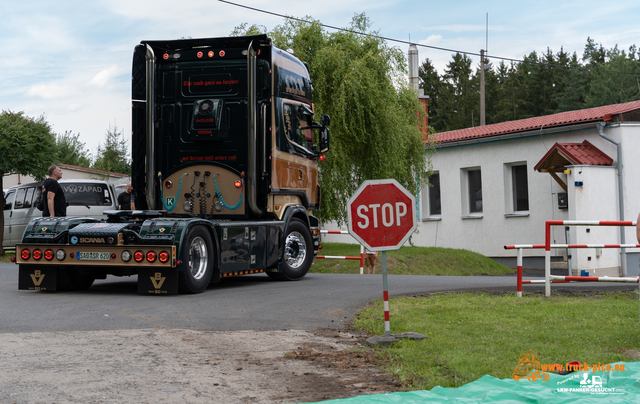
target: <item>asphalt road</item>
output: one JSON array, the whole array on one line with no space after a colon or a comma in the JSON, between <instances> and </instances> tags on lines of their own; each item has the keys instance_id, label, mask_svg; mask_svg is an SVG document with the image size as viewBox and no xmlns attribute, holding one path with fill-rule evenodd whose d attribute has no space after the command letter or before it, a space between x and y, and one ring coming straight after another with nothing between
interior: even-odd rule
<instances>
[{"instance_id":1,"label":"asphalt road","mask_svg":"<svg viewBox=\"0 0 640 404\"><path fill-rule=\"evenodd\" d=\"M370 301L381 298L383 288L381 275L308 274L303 280L296 282L273 282L264 274L227 279L212 285L200 295L155 296L137 295L136 290L137 277L112 277L95 282L91 288L82 292L35 292L18 290L17 265L0 263L0 333L59 331L83 331L124 329L169 328L222 331L248 330L313 329L320 327L340 328ZM512 276L483 276L473 277L388 275L389 296L453 290L490 289L515 290L516 278ZM637 284L579 284L563 285L563 287L634 289L638 288ZM525 288L544 288L536 285Z\"/></svg>"}]
</instances>

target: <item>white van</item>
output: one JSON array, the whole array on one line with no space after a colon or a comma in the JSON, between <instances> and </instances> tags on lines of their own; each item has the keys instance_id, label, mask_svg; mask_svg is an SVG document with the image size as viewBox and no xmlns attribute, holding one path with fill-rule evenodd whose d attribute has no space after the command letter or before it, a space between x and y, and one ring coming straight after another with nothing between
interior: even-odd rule
<instances>
[{"instance_id":1,"label":"white van","mask_svg":"<svg viewBox=\"0 0 640 404\"><path fill-rule=\"evenodd\" d=\"M91 217L99 220L104 218L103 214L104 210L118 210L117 199L114 187L105 181L81 179L73 180L60 179L59 183L64 190L67 203L67 217ZM42 182L33 183L14 186L8 190L5 196L4 217L4 236L1 244L5 250L15 248L15 244L21 241L23 233L30 220L41 217L44 213L35 207L37 199L42 190Z\"/></svg>"}]
</instances>

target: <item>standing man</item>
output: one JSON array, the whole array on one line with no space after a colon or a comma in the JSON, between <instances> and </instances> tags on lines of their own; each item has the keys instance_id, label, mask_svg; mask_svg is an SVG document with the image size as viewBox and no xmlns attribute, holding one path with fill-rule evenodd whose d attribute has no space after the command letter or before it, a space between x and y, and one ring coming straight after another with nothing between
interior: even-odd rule
<instances>
[{"instance_id":1,"label":"standing man","mask_svg":"<svg viewBox=\"0 0 640 404\"><path fill-rule=\"evenodd\" d=\"M122 193L118 196L118 204L120 210L135 210L135 206L134 201L132 197L132 186L129 182L126 187L126 191Z\"/></svg>"},{"instance_id":2,"label":"standing man","mask_svg":"<svg viewBox=\"0 0 640 404\"><path fill-rule=\"evenodd\" d=\"M377 252L372 252L365 248L364 266L367 270L367 274L375 274L375 268L376 262Z\"/></svg>"},{"instance_id":3,"label":"standing man","mask_svg":"<svg viewBox=\"0 0 640 404\"><path fill-rule=\"evenodd\" d=\"M58 166L52 165L48 170L49 178L46 179L43 185L43 191L44 202L43 217L65 217L67 204L63 188L59 185L58 180L62 178L62 171Z\"/></svg>"}]
</instances>

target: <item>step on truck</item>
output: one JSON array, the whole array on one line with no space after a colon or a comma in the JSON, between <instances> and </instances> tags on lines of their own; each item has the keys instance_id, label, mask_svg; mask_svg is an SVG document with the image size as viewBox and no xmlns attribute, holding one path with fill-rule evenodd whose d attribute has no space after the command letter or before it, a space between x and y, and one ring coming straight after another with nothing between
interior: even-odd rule
<instances>
[{"instance_id":1,"label":"step on truck","mask_svg":"<svg viewBox=\"0 0 640 404\"><path fill-rule=\"evenodd\" d=\"M106 211L104 220L78 217L40 218L30 221L16 250L16 262L19 266L19 290L82 290L108 275L125 276L137 275L138 294L201 293L212 283L226 277L263 273L276 280L299 280L305 276L317 254L319 243L319 222L312 212L320 207L321 190L318 181L318 162L329 149L329 116L322 115L318 124L314 119L311 78L307 66L290 53L273 46L266 35L244 37L143 41L134 49L132 78L132 187L137 210Z\"/></svg>"}]
</instances>

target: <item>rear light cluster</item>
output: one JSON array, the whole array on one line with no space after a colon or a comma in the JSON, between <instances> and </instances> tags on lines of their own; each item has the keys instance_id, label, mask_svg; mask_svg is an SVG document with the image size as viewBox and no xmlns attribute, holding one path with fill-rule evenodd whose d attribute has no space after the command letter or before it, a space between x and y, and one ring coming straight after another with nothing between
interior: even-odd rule
<instances>
[{"instance_id":1,"label":"rear light cluster","mask_svg":"<svg viewBox=\"0 0 640 404\"><path fill-rule=\"evenodd\" d=\"M59 258L61 254L64 255L64 250L59 250L55 252L51 249L47 249L43 252L41 249L36 249L32 251L28 249L23 249L21 252L21 258L24 260L28 260L32 258L37 261L44 259L48 261L52 261L56 256L59 260L63 260L65 258Z\"/></svg>"},{"instance_id":2,"label":"rear light cluster","mask_svg":"<svg viewBox=\"0 0 640 404\"><path fill-rule=\"evenodd\" d=\"M145 253L139 250L134 252L132 255L130 251L126 250L122 252L121 257L124 262L129 262L132 257L135 262L141 263L146 259L147 262L152 263L158 260L162 263L167 263L170 258L170 254L166 251L161 251L159 254L154 251L149 251Z\"/></svg>"},{"instance_id":3,"label":"rear light cluster","mask_svg":"<svg viewBox=\"0 0 640 404\"><path fill-rule=\"evenodd\" d=\"M147 262L152 263L157 260L164 264L170 261L171 255L168 251L162 251L158 253L154 251L143 252L139 250L132 253L125 249L121 254L121 258L123 262L129 262L133 258L134 261L140 263L146 259ZM66 252L62 248L55 251L52 249L47 249L43 251L40 249L29 250L31 249L23 248L20 254L22 260L25 261L32 259L36 261L39 261L43 259L47 261L53 261L55 257L59 261L64 261L66 257ZM110 259L116 259L117 255L111 252ZM69 256L75 259L75 255L73 252Z\"/></svg>"}]
</instances>

